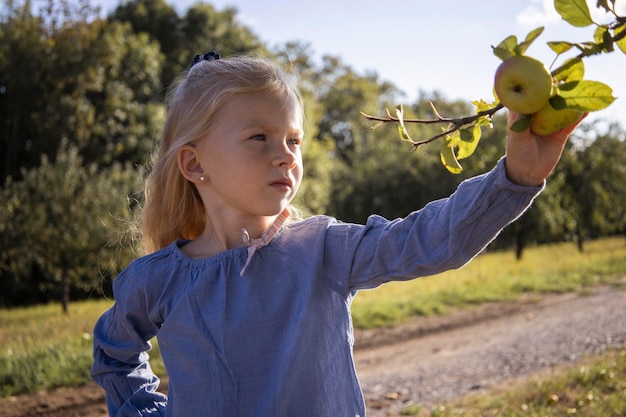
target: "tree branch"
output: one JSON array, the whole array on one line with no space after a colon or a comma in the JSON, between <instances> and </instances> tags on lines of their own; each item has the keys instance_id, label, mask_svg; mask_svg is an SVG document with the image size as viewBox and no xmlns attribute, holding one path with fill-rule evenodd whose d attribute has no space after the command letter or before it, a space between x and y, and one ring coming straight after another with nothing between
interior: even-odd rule
<instances>
[{"instance_id":1,"label":"tree branch","mask_svg":"<svg viewBox=\"0 0 626 417\"><path fill-rule=\"evenodd\" d=\"M442 117L438 112L433 103L428 101L435 116L435 119L403 119L403 123L431 124L449 123L451 126L443 132L422 141L418 141L408 140L412 143L414 151L421 146L429 143L462 129L465 126L474 124L477 120L485 116L491 119L495 113L505 107L500 103L489 109L479 112L474 115L457 118ZM375 127L371 128L373 130L381 124L390 123L399 123L400 119L392 116L388 109L386 109L387 117L373 116L360 111L360 114L368 120L379 122Z\"/></svg>"}]
</instances>

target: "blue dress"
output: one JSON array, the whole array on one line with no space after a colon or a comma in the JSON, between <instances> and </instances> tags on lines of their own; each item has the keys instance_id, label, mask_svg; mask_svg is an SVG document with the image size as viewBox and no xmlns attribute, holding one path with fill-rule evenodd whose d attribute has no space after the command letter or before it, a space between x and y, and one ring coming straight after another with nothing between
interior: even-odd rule
<instances>
[{"instance_id":1,"label":"blue dress","mask_svg":"<svg viewBox=\"0 0 626 417\"><path fill-rule=\"evenodd\" d=\"M219 416L272 417L283 416L314 417L365 416L365 406L353 361L353 332L349 306L358 290L373 288L391 280L407 280L461 267L485 248L506 225L518 217L532 202L543 187L524 187L513 184L506 178L503 158L492 172L463 182L451 197L433 202L402 219L390 220L372 215L364 225L341 223L328 216L316 216L286 226L265 246L257 250L241 275L249 255L246 247L232 249L206 259L191 259L180 250L185 241L175 242L162 250L136 260L118 275L114 283L115 304L99 320L95 327L93 377L105 390L110 416L157 416L180 417ZM156 392L159 383L148 365L149 339L157 337L169 378L168 397Z\"/></svg>"}]
</instances>

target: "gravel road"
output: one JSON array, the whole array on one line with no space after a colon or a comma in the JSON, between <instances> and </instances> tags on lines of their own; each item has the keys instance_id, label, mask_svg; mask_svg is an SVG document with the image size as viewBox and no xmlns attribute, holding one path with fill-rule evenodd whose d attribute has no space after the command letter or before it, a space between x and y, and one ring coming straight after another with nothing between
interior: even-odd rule
<instances>
[{"instance_id":1,"label":"gravel road","mask_svg":"<svg viewBox=\"0 0 626 417\"><path fill-rule=\"evenodd\" d=\"M462 311L444 319L443 330L425 320L407 331L415 331L415 327L420 328L423 336L375 348L358 349L355 353L357 371L361 380L368 406L368 417L397 416L401 410L409 405L431 406L441 401L492 387L512 378L518 378L549 369L556 365L578 360L585 355L600 352L612 346L624 345L626 341L626 291L603 287L585 295L569 294L547 296L536 302L485 307L469 312Z\"/></svg>"}]
</instances>

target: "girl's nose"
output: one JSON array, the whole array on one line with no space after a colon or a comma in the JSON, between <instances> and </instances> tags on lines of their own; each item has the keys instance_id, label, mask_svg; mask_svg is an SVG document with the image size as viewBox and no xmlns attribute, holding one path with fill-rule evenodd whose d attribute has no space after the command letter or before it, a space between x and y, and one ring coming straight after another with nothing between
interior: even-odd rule
<instances>
[{"instance_id":1,"label":"girl's nose","mask_svg":"<svg viewBox=\"0 0 626 417\"><path fill-rule=\"evenodd\" d=\"M290 169L296 165L297 159L296 152L285 142L280 146L278 147L277 154L274 159L274 165L278 167L286 167Z\"/></svg>"}]
</instances>

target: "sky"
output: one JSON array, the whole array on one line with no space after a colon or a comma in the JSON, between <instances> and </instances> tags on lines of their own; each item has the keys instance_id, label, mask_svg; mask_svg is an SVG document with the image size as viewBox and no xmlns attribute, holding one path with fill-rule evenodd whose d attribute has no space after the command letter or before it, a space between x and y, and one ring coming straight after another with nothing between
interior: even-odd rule
<instances>
[{"instance_id":1,"label":"sky","mask_svg":"<svg viewBox=\"0 0 626 417\"><path fill-rule=\"evenodd\" d=\"M591 40L594 27L574 28L562 20L554 10L552 0L451 0L438 2L421 0L398 0L391 2L372 0L206 0L218 10L231 6L238 10L238 20L247 26L269 47L291 41L298 41L309 44L315 59L327 54L336 56L359 73L375 72L381 80L391 82L406 94L406 104L412 104L418 97L420 92L428 93L437 91L449 100L461 99L470 101L479 99L492 100L493 74L501 61L492 54L492 47L511 34L523 39L530 30L542 26L546 29L526 53L550 65L556 56L545 42L562 40L580 42ZM618 50L610 54L585 59L585 79L601 81L612 87L617 100L608 108L592 114L593 117L619 121L626 126L626 78L623 74L626 67L626 55ZM121 0L92 0L92 4L100 6L105 13L112 11ZM197 0L169 0L182 13ZM597 21L607 21L604 13L596 13L595 0L587 0ZM626 0L616 0L617 5L622 15L626 15Z\"/></svg>"}]
</instances>

